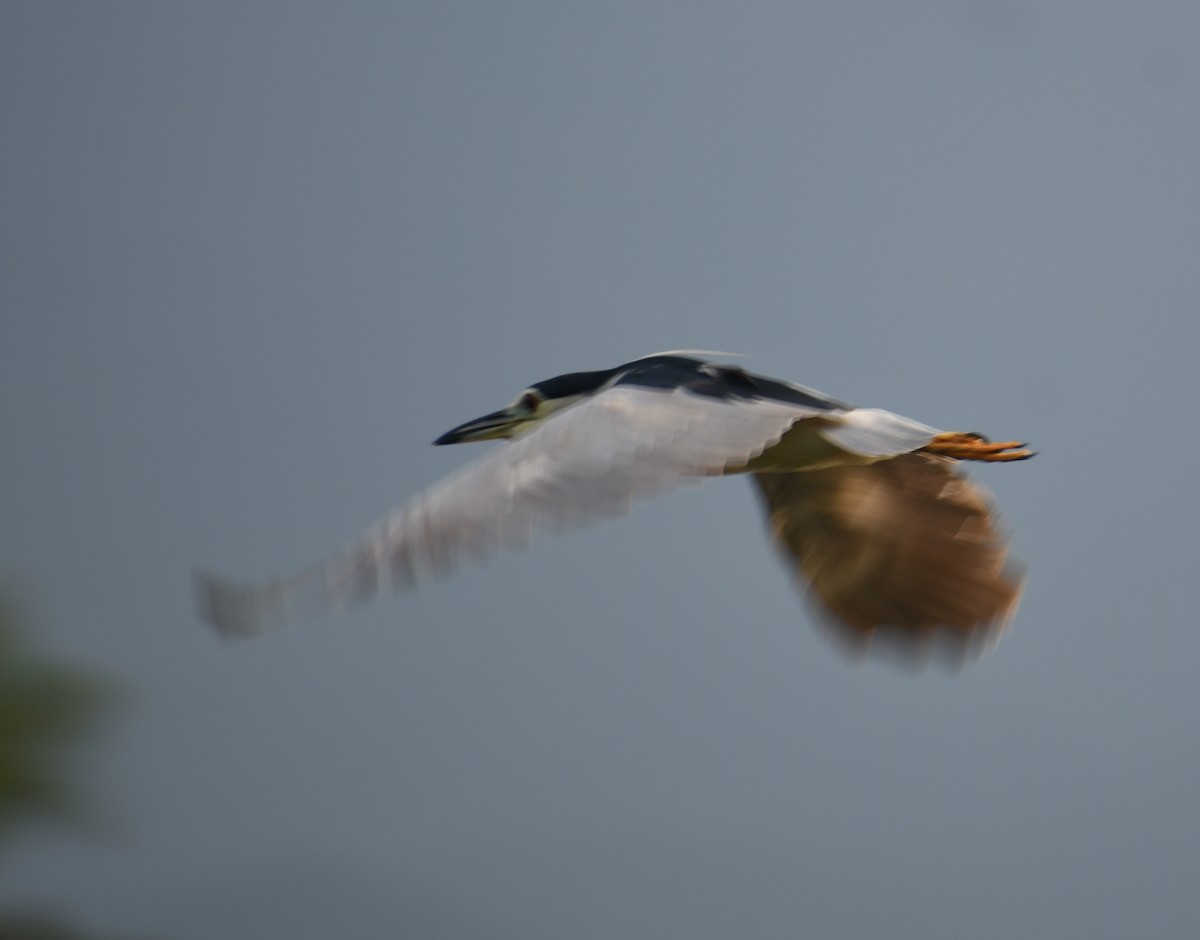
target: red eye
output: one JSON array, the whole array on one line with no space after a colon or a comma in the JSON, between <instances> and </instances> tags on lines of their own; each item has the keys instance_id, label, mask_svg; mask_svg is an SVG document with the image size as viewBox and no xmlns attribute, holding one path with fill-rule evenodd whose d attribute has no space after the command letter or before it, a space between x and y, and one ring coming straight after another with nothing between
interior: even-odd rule
<instances>
[{"instance_id":1,"label":"red eye","mask_svg":"<svg viewBox=\"0 0 1200 940\"><path fill-rule=\"evenodd\" d=\"M521 397L520 402L521 407L531 412L535 412L540 404L540 400L538 396L531 392L527 392Z\"/></svg>"}]
</instances>

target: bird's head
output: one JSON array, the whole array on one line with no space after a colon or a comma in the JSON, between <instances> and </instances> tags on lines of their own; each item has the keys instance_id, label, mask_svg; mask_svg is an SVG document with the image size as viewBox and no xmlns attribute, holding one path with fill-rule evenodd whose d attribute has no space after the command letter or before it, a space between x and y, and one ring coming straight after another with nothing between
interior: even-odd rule
<instances>
[{"instance_id":1,"label":"bird's head","mask_svg":"<svg viewBox=\"0 0 1200 940\"><path fill-rule=\"evenodd\" d=\"M509 406L464 423L443 434L434 441L435 446L497 439L508 439L533 429L540 420L539 414L543 401L534 389L530 388Z\"/></svg>"},{"instance_id":2,"label":"bird's head","mask_svg":"<svg viewBox=\"0 0 1200 940\"><path fill-rule=\"evenodd\" d=\"M607 386L618 369L593 372L570 373L535 383L525 390L508 406L457 426L436 439L434 445L444 445L498 439L511 439L531 432L554 414L595 394Z\"/></svg>"},{"instance_id":3,"label":"bird's head","mask_svg":"<svg viewBox=\"0 0 1200 940\"><path fill-rule=\"evenodd\" d=\"M539 427L548 418L636 374L638 385L666 390L686 386L700 378L710 385L714 377L711 365L695 357L701 355L737 355L699 350L673 350L642 357L611 369L569 373L535 383L526 389L507 407L455 427L435 440L435 446L498 439L512 439L529 433ZM737 388L745 387L746 381L743 370L726 369L719 375L727 380L730 375L737 377Z\"/></svg>"}]
</instances>

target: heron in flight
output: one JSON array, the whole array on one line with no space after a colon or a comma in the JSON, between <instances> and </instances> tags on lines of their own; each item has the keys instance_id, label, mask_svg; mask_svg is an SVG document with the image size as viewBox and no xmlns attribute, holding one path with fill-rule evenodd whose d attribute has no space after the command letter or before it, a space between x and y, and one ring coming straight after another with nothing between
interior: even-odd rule
<instances>
[{"instance_id":1,"label":"heron in flight","mask_svg":"<svg viewBox=\"0 0 1200 940\"><path fill-rule=\"evenodd\" d=\"M1033 455L1016 441L993 443L979 434L943 431L880 409L854 407L807 388L683 351L654 354L605 370L565 374L529 385L510 405L449 430L434 442L437 446L503 438L508 442L423 492L384 518L343 551L297 574L247 586L197 572L197 600L202 617L227 636L247 636L343 610L389 590L405 589L502 548L522 547L539 531L568 529L605 516L627 514L634 500L716 475L747 474L757 487L774 541L828 627L853 650L867 650L877 638L916 648L945 637L964 650L989 645L1012 614L1022 583L987 497L956 470L958 461L1017 462Z\"/></svg>"}]
</instances>

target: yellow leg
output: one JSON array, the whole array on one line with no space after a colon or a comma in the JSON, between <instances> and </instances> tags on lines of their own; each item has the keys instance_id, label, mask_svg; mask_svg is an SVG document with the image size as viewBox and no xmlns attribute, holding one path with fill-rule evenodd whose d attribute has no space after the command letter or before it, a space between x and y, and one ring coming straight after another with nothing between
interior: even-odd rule
<instances>
[{"instance_id":1,"label":"yellow leg","mask_svg":"<svg viewBox=\"0 0 1200 940\"><path fill-rule=\"evenodd\" d=\"M1028 459L1033 456L1034 452L1027 450L1022 442L1015 441L999 442L990 442L978 434L958 432L946 432L936 436L932 442L921 450L926 452L955 459L994 462L1002 462Z\"/></svg>"}]
</instances>

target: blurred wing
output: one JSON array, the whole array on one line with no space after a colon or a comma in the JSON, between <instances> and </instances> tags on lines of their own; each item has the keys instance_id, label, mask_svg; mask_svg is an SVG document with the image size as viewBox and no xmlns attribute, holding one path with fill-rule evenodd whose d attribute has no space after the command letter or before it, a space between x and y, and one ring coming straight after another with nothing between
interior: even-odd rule
<instances>
[{"instance_id":1,"label":"blurred wing","mask_svg":"<svg viewBox=\"0 0 1200 940\"><path fill-rule=\"evenodd\" d=\"M913 451L925 446L939 433L937 429L897 414L880 409L870 408L855 408L839 415L837 420L818 430L820 435L841 450L868 457L889 457Z\"/></svg>"},{"instance_id":2,"label":"blurred wing","mask_svg":"<svg viewBox=\"0 0 1200 940\"><path fill-rule=\"evenodd\" d=\"M774 537L826 614L834 635L853 650L864 651L878 638L906 655L929 653L935 640L959 656L987 649L998 637L1019 599L1022 576L1007 565L1008 544L983 493L955 470L952 461L924 454L909 454L863 466L841 466L807 472L755 475Z\"/></svg>"},{"instance_id":3,"label":"blurred wing","mask_svg":"<svg viewBox=\"0 0 1200 940\"><path fill-rule=\"evenodd\" d=\"M196 574L199 613L225 635L254 635L274 627L330 613L367 600L384 590L410 587L426 577L447 573L465 559L481 559L500 547L524 547L535 532L573 527L603 516L629 513L632 501L686 481L696 481L740 467L778 441L796 421L819 412L801 405L763 400L730 400L688 393L618 385L547 420L540 428L498 449L422 493L376 525L346 551L295 576L250 586L233 584L208 574Z\"/></svg>"}]
</instances>

